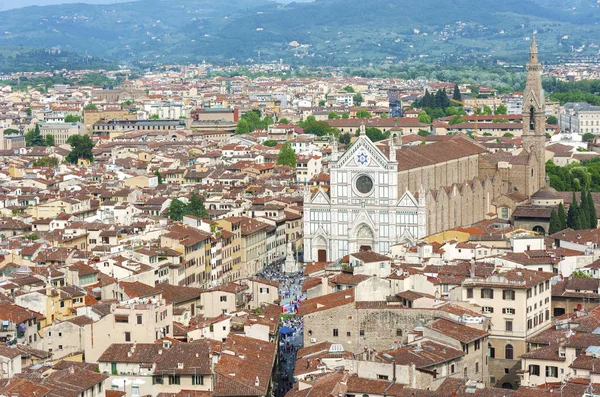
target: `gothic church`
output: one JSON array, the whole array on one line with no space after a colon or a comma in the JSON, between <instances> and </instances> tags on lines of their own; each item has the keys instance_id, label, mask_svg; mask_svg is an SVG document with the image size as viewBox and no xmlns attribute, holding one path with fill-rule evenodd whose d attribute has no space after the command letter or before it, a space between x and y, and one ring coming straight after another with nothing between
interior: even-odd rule
<instances>
[{"instance_id":1,"label":"gothic church","mask_svg":"<svg viewBox=\"0 0 600 397\"><path fill-rule=\"evenodd\" d=\"M510 194L518 192L529 197L545 185L545 100L541 82L541 67L534 35L531 42L530 56L527 66L528 73L523 104L523 150L515 153L488 153L485 148L464 135L442 136L434 143L405 148L399 145L400 137L393 135L388 142L374 144L366 135L363 127L357 140L343 153L338 153L337 142L333 144L330 166L330 190L306 191L304 201L304 262L334 261L350 253L368 249L382 253L389 253L391 245L401 242L413 242L426 236L456 227L467 226L485 219L493 214L502 218L510 216L504 207Z\"/></svg>"}]
</instances>

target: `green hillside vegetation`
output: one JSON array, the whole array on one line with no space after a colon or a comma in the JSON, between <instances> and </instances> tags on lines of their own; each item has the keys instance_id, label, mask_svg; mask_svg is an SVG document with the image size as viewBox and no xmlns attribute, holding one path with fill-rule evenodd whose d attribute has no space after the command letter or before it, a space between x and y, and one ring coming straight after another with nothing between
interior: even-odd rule
<instances>
[{"instance_id":1,"label":"green hillside vegetation","mask_svg":"<svg viewBox=\"0 0 600 397\"><path fill-rule=\"evenodd\" d=\"M500 2L489 0L422 1L406 0L401 2L390 0L319 0L308 3L279 4L266 0L232 0L225 2L209 0L179 0L175 2L146 0L106 5L70 4L40 7L30 7L0 12L4 34L0 35L0 46L50 48L59 46L61 50L98 57L86 60L101 63L100 59L158 62L195 62L206 60L240 63L285 59L309 65L368 65L420 59L424 56L445 62L489 62L492 58L521 62L530 43L526 40L533 30L538 30L540 51L547 58L571 54L571 48L583 48L581 55L596 55L590 45L597 40L596 24L600 17L600 10L594 0L568 0L558 3L545 0L507 0Z\"/></svg>"}]
</instances>

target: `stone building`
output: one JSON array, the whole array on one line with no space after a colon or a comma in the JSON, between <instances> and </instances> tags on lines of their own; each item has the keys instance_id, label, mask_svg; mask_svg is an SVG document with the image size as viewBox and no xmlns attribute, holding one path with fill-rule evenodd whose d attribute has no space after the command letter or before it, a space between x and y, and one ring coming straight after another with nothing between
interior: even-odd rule
<instances>
[{"instance_id":1,"label":"stone building","mask_svg":"<svg viewBox=\"0 0 600 397\"><path fill-rule=\"evenodd\" d=\"M374 145L366 136L364 125L360 127L358 139L343 153L338 153L337 144L333 145L330 166L330 187L328 192L320 188L315 192L305 191L304 234L304 262L336 261L351 252L370 249L383 254L389 253L391 245L401 242L409 242L456 227L465 226L484 220L489 216L500 216L503 210L495 204L502 202L503 208L512 207L514 192L530 197L545 185L545 102L541 81L541 70L535 36L531 44L526 87L523 98L523 150L517 155L500 152L491 154L483 147L464 135L442 137L434 143L409 147L398 147L401 133L392 130L390 140L385 144Z\"/></svg>"}]
</instances>

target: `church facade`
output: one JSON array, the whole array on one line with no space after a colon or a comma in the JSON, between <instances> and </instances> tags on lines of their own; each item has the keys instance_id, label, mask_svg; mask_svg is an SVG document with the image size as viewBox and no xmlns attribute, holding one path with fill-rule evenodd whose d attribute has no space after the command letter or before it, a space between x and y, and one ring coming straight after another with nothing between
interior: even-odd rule
<instances>
[{"instance_id":1,"label":"church facade","mask_svg":"<svg viewBox=\"0 0 600 397\"><path fill-rule=\"evenodd\" d=\"M398 186L398 164L395 158L395 151L391 150L392 155L388 157L367 137L363 126L358 138L348 150L340 155L334 142L330 167L330 193L320 190L313 194L308 190L305 197L304 228L305 237L304 248L305 261L320 261L333 260L358 251L367 249L379 252L389 252L390 245L406 239L411 240L424 237L426 233L426 209L422 194L419 200L407 190L400 193Z\"/></svg>"},{"instance_id":2,"label":"church facade","mask_svg":"<svg viewBox=\"0 0 600 397\"><path fill-rule=\"evenodd\" d=\"M541 70L534 36L531 47L523 109L523 150L513 153L488 153L484 147L464 135L440 137L438 142L405 148L400 145L400 137L392 135L388 142L374 144L366 135L363 126L357 140L343 153L338 153L337 144L333 145L330 166L330 190L306 191L304 199L304 262L334 261L348 254L363 250L371 250L384 254L389 253L391 245L403 242L415 242L423 237L457 227L469 225L504 212L502 207L516 191L528 197L545 185L545 101L541 84Z\"/></svg>"}]
</instances>

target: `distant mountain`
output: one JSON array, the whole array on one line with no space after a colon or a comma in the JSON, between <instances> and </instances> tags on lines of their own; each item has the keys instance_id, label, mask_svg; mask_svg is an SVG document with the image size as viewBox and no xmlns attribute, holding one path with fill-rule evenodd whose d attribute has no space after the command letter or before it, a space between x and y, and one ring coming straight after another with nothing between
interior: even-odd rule
<instances>
[{"instance_id":1,"label":"distant mountain","mask_svg":"<svg viewBox=\"0 0 600 397\"><path fill-rule=\"evenodd\" d=\"M532 31L537 30L539 43L544 59L572 53L597 54L600 37L597 33L600 10L597 0L452 0L325 0L284 4L268 0L145 0L105 5L73 4L23 8L1 12L0 46L59 47L64 50L116 60L143 60L165 62L195 62L205 60L244 62L282 59L312 64L330 64L339 65L426 58L438 60L486 59L522 60Z\"/></svg>"}]
</instances>

